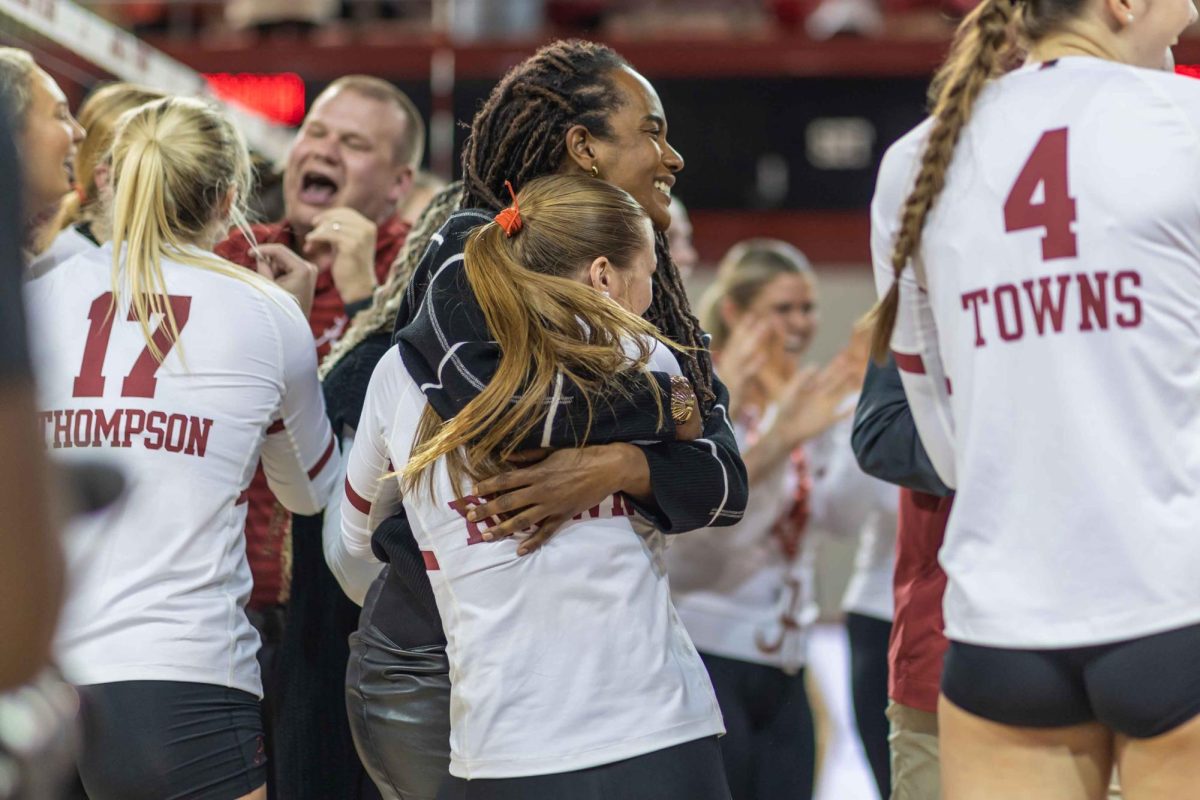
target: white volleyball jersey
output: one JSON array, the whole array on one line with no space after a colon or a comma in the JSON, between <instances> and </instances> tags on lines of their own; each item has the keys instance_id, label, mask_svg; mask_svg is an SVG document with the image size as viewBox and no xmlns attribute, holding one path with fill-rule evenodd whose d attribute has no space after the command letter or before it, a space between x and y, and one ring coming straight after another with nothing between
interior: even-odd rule
<instances>
[{"instance_id":1,"label":"white volleyball jersey","mask_svg":"<svg viewBox=\"0 0 1200 800\"><path fill-rule=\"evenodd\" d=\"M47 249L33 258L28 265L26 271L26 279L31 280L42 276L76 255L96 249L97 245L78 231L74 226L69 226L58 233Z\"/></svg>"},{"instance_id":2,"label":"white volleyball jersey","mask_svg":"<svg viewBox=\"0 0 1200 800\"><path fill-rule=\"evenodd\" d=\"M892 344L921 436L941 476L959 490L940 557L950 580L944 602L947 635L963 642L1006 647L1066 647L1118 641L1200 622L1200 199L1200 81L1079 56L1021 69L986 86L961 136L942 191L926 224L919 257L902 278L900 317ZM873 255L881 294L892 284L891 243L931 125L927 121L892 147L881 166L873 209Z\"/></svg>"},{"instance_id":3,"label":"white volleyball jersey","mask_svg":"<svg viewBox=\"0 0 1200 800\"><path fill-rule=\"evenodd\" d=\"M629 502L619 495L610 497L559 530L542 548L525 557L517 556L518 539L484 542L480 525L467 522L466 513L479 499L455 497L443 458L436 466L435 488L406 498L404 504L425 559L446 633L451 682L451 773L462 778L503 778L567 772L623 760L724 731L720 712L705 668L675 612L658 552L660 536L640 536ZM384 356L373 375L350 457L343 516L349 550L361 553L369 543L369 518L392 511L398 479L381 477L407 462L425 399L394 348ZM679 372L656 362L654 370Z\"/></svg>"},{"instance_id":4,"label":"white volleyball jersey","mask_svg":"<svg viewBox=\"0 0 1200 800\"><path fill-rule=\"evenodd\" d=\"M795 558L789 558L777 532L777 525L787 517L796 500L800 477L790 458L782 461L751 485L745 515L737 524L723 528L707 528L674 538L667 555L674 602L695 644L704 653L777 668L793 674L806 664L809 632L819 613L815 592L814 552L806 530ZM742 423L734 428L743 453L753 432ZM774 406L765 412L756 429L766 431L778 409Z\"/></svg>"},{"instance_id":5,"label":"white volleyball jersey","mask_svg":"<svg viewBox=\"0 0 1200 800\"><path fill-rule=\"evenodd\" d=\"M47 363L39 364L41 422L50 452L62 459L102 458L120 468L129 484L127 494L112 510L74 523L66 539L69 587L56 643L57 655L71 681L83 684L133 680L172 680L223 685L261 695L256 653L259 641L243 610L252 587L242 538L247 506L242 498L261 455L269 482L282 504L295 513L316 514L337 486L337 459L317 377L311 334L295 300L254 275L255 284L165 259L162 266L179 333L177 344L158 337L167 356L161 366L152 356L127 300L112 308L110 245L71 259L26 287L34 329L44 340ZM158 315L153 316L151 330L167 330Z\"/></svg>"},{"instance_id":6,"label":"white volleyball jersey","mask_svg":"<svg viewBox=\"0 0 1200 800\"><path fill-rule=\"evenodd\" d=\"M893 615L893 581L899 498L899 488L865 474L859 466L850 442L853 425L853 417L847 417L805 445L811 481L809 528L813 534L827 534L841 539L854 538L858 541L852 574L842 598L842 610L890 621ZM853 398L846 405L847 410L852 409L858 398Z\"/></svg>"}]
</instances>

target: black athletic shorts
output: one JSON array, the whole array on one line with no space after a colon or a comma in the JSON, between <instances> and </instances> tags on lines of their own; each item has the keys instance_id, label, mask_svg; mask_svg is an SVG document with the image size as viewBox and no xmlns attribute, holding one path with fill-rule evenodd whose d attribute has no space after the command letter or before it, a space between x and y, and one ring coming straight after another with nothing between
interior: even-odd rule
<instances>
[{"instance_id":1,"label":"black athletic shorts","mask_svg":"<svg viewBox=\"0 0 1200 800\"><path fill-rule=\"evenodd\" d=\"M730 800L730 793L724 772L720 748L716 737L708 737L614 763L572 772L516 778L466 780L451 776L446 779L436 800Z\"/></svg>"},{"instance_id":2,"label":"black athletic shorts","mask_svg":"<svg viewBox=\"0 0 1200 800\"><path fill-rule=\"evenodd\" d=\"M1003 724L1026 727L1062 727L1096 720L1119 733L1136 738L1147 738L1166 733L1200 714L1200 624L1158 634L1110 644L1055 650L1024 650L996 648L952 642L945 658L941 692L954 704L972 714Z\"/></svg>"},{"instance_id":3,"label":"black athletic shorts","mask_svg":"<svg viewBox=\"0 0 1200 800\"><path fill-rule=\"evenodd\" d=\"M245 692L215 685L161 681L129 681L80 686L85 738L79 764L81 780L91 800L236 800L266 783L266 757L258 698Z\"/></svg>"}]
</instances>

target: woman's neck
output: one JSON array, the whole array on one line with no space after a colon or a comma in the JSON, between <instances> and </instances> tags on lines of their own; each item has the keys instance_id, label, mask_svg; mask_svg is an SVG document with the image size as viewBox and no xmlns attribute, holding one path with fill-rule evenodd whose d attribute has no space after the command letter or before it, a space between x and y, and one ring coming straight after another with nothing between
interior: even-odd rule
<instances>
[{"instance_id":1,"label":"woman's neck","mask_svg":"<svg viewBox=\"0 0 1200 800\"><path fill-rule=\"evenodd\" d=\"M1047 36L1029 48L1027 62L1044 63L1063 57L1084 56L1125 63L1127 59L1123 56L1122 49L1113 34L1106 30L1092 30L1086 29L1065 31Z\"/></svg>"}]
</instances>

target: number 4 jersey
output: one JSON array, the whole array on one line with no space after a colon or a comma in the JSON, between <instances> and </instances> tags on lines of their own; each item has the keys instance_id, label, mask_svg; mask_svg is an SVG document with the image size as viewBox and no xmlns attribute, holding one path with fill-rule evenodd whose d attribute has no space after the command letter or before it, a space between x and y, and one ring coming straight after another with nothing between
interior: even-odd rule
<instances>
[{"instance_id":1,"label":"number 4 jersey","mask_svg":"<svg viewBox=\"0 0 1200 800\"><path fill-rule=\"evenodd\" d=\"M179 338L172 342L161 314L152 315L149 328L164 360L158 363L127 301L112 305L112 249L105 247L75 257L26 287L37 342L42 425L48 447L56 458L104 458L122 469L128 482L127 496L113 509L73 525L66 539L70 586L55 650L70 679L82 684L132 680L173 680L223 685L262 695L255 656L259 641L242 610L252 588L242 534L246 509L243 497L261 453L268 479L281 502L293 512L311 514L323 508L337 481L337 461L317 377L311 334L295 300L255 275L248 281L164 259L162 267Z\"/></svg>"},{"instance_id":2,"label":"number 4 jersey","mask_svg":"<svg viewBox=\"0 0 1200 800\"><path fill-rule=\"evenodd\" d=\"M918 255L901 278L901 308L892 345L923 442L942 477L959 491L940 558L950 578L944 606L948 636L980 645L1037 648L1064 647L1118 641L1200 622L1200 186L1200 81L1084 57L1025 66L985 87L957 145L945 184L927 220ZM932 123L927 121L894 144L883 160L872 206L872 253L881 296L893 283L891 255L905 199L912 186Z\"/></svg>"}]
</instances>

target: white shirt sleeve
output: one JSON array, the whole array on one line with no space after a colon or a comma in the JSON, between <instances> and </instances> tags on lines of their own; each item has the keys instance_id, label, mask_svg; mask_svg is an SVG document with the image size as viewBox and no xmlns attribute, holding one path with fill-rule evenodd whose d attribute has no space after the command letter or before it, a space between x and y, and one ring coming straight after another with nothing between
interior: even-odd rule
<instances>
[{"instance_id":1,"label":"white shirt sleeve","mask_svg":"<svg viewBox=\"0 0 1200 800\"><path fill-rule=\"evenodd\" d=\"M395 372L404 369L396 348L392 348L380 361L373 373L348 458L341 509L343 547L348 554L360 560L377 562L371 548L371 536L376 523L402 508L398 478L384 478L394 471L387 449L388 417L398 408L400 383ZM413 383L410 389L418 391Z\"/></svg>"},{"instance_id":2,"label":"white shirt sleeve","mask_svg":"<svg viewBox=\"0 0 1200 800\"><path fill-rule=\"evenodd\" d=\"M381 563L372 555L368 561L350 554L342 535L342 510L344 491L335 491L325 512L322 533L324 556L328 566L346 595L358 605L362 606L371 583L380 575ZM354 439L353 430L343 434L341 451L344 456L338 459L341 466L338 477L340 485L344 486L349 458Z\"/></svg>"},{"instance_id":3,"label":"white shirt sleeve","mask_svg":"<svg viewBox=\"0 0 1200 800\"><path fill-rule=\"evenodd\" d=\"M936 326L926 289L922 265L919 254L900 276L899 297L900 302L891 347L921 440L938 475L947 486L955 487L954 450L954 426L950 404L951 384L945 372L939 350ZM928 122L908 134L889 149L882 162L871 208L871 253L879 297L885 297L895 280L892 264L892 249L900 224L901 209L915 178L928 127Z\"/></svg>"},{"instance_id":4,"label":"white shirt sleeve","mask_svg":"<svg viewBox=\"0 0 1200 800\"><path fill-rule=\"evenodd\" d=\"M299 311L273 303L272 314L279 336L279 362L282 366L283 395L278 418L268 429L261 455L265 476L271 489L281 504L294 514L315 515L325 507L335 487L338 474L335 440L326 415L324 400L317 374L316 356L309 327Z\"/></svg>"}]
</instances>

